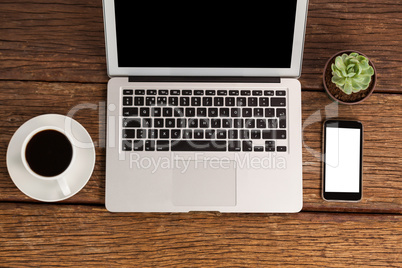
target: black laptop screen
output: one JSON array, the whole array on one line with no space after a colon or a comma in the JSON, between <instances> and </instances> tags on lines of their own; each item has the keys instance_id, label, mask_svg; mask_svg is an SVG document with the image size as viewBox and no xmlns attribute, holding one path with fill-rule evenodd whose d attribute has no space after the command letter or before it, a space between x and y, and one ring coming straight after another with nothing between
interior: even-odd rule
<instances>
[{"instance_id":1,"label":"black laptop screen","mask_svg":"<svg viewBox=\"0 0 402 268\"><path fill-rule=\"evenodd\" d=\"M276 1L244 2L225 1L225 5L219 3L222 1L197 1L181 2L180 5L171 1L133 1L115 0L116 29L117 37L118 67L156 67L233 68L289 68L291 63L296 7L296 0Z\"/></svg>"}]
</instances>

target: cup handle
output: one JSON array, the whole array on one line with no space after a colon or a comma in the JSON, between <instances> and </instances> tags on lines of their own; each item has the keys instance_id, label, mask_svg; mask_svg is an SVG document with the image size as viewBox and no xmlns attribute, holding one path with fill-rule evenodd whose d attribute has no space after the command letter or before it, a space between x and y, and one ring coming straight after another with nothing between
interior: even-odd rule
<instances>
[{"instance_id":1,"label":"cup handle","mask_svg":"<svg viewBox=\"0 0 402 268\"><path fill-rule=\"evenodd\" d=\"M64 195L67 196L71 194L71 191L64 177L61 178L57 180L60 187Z\"/></svg>"}]
</instances>

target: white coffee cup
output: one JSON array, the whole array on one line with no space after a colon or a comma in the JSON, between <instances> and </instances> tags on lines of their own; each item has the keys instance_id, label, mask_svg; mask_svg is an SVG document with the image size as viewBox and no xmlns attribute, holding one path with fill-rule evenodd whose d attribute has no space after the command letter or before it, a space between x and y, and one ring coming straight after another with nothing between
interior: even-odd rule
<instances>
[{"instance_id":1,"label":"white coffee cup","mask_svg":"<svg viewBox=\"0 0 402 268\"><path fill-rule=\"evenodd\" d=\"M62 129L54 126L43 126L34 130L27 135L22 145L21 152L21 157L23 165L30 174L38 179L50 181L57 181L60 188L64 196L70 195L71 191L66 179L66 175L70 172L73 165L74 165L75 155L76 154L72 137Z\"/></svg>"}]
</instances>

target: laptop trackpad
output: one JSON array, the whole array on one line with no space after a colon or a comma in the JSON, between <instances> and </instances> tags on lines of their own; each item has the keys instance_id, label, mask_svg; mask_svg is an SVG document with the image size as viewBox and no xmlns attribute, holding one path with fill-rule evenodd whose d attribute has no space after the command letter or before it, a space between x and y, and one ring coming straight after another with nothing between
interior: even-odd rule
<instances>
[{"instance_id":1,"label":"laptop trackpad","mask_svg":"<svg viewBox=\"0 0 402 268\"><path fill-rule=\"evenodd\" d=\"M182 161L176 161L173 169L172 200L174 205L179 206L232 206L236 205L236 168L235 161L211 161L198 161L184 160Z\"/></svg>"}]
</instances>

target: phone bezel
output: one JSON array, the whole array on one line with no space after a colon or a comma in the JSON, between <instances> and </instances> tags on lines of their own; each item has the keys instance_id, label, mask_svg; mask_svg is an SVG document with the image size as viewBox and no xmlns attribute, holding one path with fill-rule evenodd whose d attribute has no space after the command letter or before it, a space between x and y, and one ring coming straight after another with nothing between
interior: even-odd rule
<instances>
[{"instance_id":1,"label":"phone bezel","mask_svg":"<svg viewBox=\"0 0 402 268\"><path fill-rule=\"evenodd\" d=\"M322 149L323 147L322 160L322 198L327 201L336 201L359 202L362 198L363 174L362 170L363 168L363 124L359 121L350 120L334 119L329 119L324 122L323 127L323 142ZM359 193L351 192L325 192L325 186L326 180L325 176L326 142L326 127L331 126L339 128L352 128L360 130L360 157L359 161L360 165L359 172Z\"/></svg>"}]
</instances>

